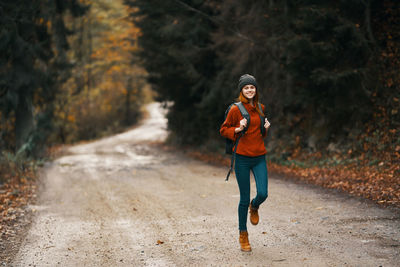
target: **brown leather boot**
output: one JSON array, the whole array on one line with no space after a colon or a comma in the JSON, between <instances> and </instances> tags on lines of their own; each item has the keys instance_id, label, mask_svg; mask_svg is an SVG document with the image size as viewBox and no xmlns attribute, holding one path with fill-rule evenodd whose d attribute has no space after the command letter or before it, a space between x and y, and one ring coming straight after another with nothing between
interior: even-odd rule
<instances>
[{"instance_id":1,"label":"brown leather boot","mask_svg":"<svg viewBox=\"0 0 400 267\"><path fill-rule=\"evenodd\" d=\"M251 251L251 247L249 243L248 236L248 232L246 231L240 231L239 241L241 246L241 250L245 252L249 252Z\"/></svg>"},{"instance_id":2,"label":"brown leather boot","mask_svg":"<svg viewBox=\"0 0 400 267\"><path fill-rule=\"evenodd\" d=\"M258 208L256 208L252 207L252 205L250 201L249 209L250 217L250 221L253 225L257 225L259 221Z\"/></svg>"}]
</instances>

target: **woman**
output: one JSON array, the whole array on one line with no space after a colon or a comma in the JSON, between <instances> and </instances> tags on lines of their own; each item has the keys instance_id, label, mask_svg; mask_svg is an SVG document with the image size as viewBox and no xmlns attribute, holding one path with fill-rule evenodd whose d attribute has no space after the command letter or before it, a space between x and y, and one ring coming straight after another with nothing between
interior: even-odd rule
<instances>
[{"instance_id":1,"label":"woman","mask_svg":"<svg viewBox=\"0 0 400 267\"><path fill-rule=\"evenodd\" d=\"M235 169L236 177L240 193L240 199L238 208L239 226L239 241L242 251L251 251L251 247L248 240L247 223L247 212L249 209L250 215L250 220L253 225L257 225L259 220L258 209L261 203L265 201L268 195L268 177L265 157L266 151L263 139L265 137L270 124L266 118L264 124L261 124L261 118L264 118L264 106L261 104L262 110L260 110L258 100L259 97L257 87L256 79L249 74L245 74L240 77L238 87L240 91L239 98L250 115L250 121L249 126L246 119L242 117L239 108L235 105L232 106L225 120L220 129L220 134L225 137L234 140L241 136L237 145ZM250 171L252 171L256 182L257 194L250 203ZM265 128L264 135L260 130L260 124Z\"/></svg>"}]
</instances>

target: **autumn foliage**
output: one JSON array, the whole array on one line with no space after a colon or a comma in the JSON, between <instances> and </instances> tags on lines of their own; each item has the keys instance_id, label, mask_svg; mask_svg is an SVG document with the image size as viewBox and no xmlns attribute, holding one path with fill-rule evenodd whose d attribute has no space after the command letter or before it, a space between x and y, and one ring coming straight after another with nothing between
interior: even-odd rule
<instances>
[{"instance_id":1,"label":"autumn foliage","mask_svg":"<svg viewBox=\"0 0 400 267\"><path fill-rule=\"evenodd\" d=\"M70 17L66 19L68 26L77 28L75 34L69 37L72 48L69 54L71 60L77 62L71 73L70 78L63 84L56 99L55 118L55 130L51 137L52 141L67 143L95 138L121 130L137 121L141 113L141 106L146 100L143 92L145 73L143 69L136 63L135 54L138 48L137 41L140 31L127 17L128 7L123 5L122 1L93 1L85 17L75 19Z\"/></svg>"}]
</instances>

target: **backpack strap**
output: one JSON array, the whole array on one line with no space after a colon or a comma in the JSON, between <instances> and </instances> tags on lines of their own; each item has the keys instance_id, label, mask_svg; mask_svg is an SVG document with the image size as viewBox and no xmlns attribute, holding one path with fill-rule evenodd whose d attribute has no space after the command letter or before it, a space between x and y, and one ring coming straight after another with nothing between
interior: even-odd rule
<instances>
[{"instance_id":1,"label":"backpack strap","mask_svg":"<svg viewBox=\"0 0 400 267\"><path fill-rule=\"evenodd\" d=\"M233 167L236 156L236 152L240 138L242 137L247 130L250 124L250 116L248 112L244 106L242 102L237 102L233 104L236 105L239 109L241 113L241 114L247 121L247 126L242 130L240 135L239 136L235 141L234 148L234 150L231 157L231 163L230 168L226 177L225 181L228 181L229 179L230 174L233 170Z\"/></svg>"},{"instance_id":2,"label":"backpack strap","mask_svg":"<svg viewBox=\"0 0 400 267\"><path fill-rule=\"evenodd\" d=\"M259 113L260 119L260 128L262 136L265 134L265 130L264 123L265 117L260 115ZM257 103L259 104L259 108L261 112L263 112L262 108L261 103Z\"/></svg>"},{"instance_id":3,"label":"backpack strap","mask_svg":"<svg viewBox=\"0 0 400 267\"><path fill-rule=\"evenodd\" d=\"M234 146L234 150L231 157L231 163L230 168L227 174L225 181L228 181L229 179L230 174L233 170L233 167L236 156L236 152L239 140L243 135L244 134L242 130L242 133L240 135L236 140Z\"/></svg>"},{"instance_id":4,"label":"backpack strap","mask_svg":"<svg viewBox=\"0 0 400 267\"><path fill-rule=\"evenodd\" d=\"M234 103L239 109L242 116L244 118L247 120L247 125L243 131L242 130L243 135L247 130L250 124L250 116L248 112L244 106L242 102L238 102Z\"/></svg>"}]
</instances>

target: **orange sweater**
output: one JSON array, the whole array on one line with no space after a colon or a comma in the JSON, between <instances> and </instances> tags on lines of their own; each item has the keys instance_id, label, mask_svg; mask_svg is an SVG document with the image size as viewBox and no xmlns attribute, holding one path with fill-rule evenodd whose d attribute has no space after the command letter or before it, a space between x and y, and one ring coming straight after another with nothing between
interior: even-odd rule
<instances>
[{"instance_id":1,"label":"orange sweater","mask_svg":"<svg viewBox=\"0 0 400 267\"><path fill-rule=\"evenodd\" d=\"M263 138L266 134L263 137L260 130L260 118L258 113L255 107L250 104L243 103L250 116L250 124L245 134L240 138L237 149L236 153L241 155L254 157L266 154L266 150L264 144ZM221 126L220 130L220 134L224 137L228 138L234 141L239 137L240 133L235 133L235 128L238 128L240 126L240 122L243 118L238 107L235 105L233 105L230 110L224 122ZM264 105L261 106L264 112Z\"/></svg>"}]
</instances>

